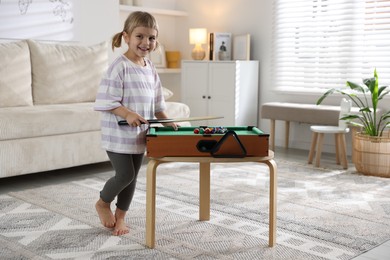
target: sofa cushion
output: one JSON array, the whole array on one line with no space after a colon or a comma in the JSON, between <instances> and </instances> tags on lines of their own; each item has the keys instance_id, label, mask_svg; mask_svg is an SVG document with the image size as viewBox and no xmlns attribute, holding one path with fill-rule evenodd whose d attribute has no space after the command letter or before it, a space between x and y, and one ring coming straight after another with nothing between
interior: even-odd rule
<instances>
[{"instance_id":1,"label":"sofa cushion","mask_svg":"<svg viewBox=\"0 0 390 260\"><path fill-rule=\"evenodd\" d=\"M17 42L0 43L0 107L28 106L32 105L31 75L30 55L28 46L26 41L15 41Z\"/></svg>"},{"instance_id":2,"label":"sofa cushion","mask_svg":"<svg viewBox=\"0 0 390 260\"><path fill-rule=\"evenodd\" d=\"M82 102L84 103L44 105L38 105L26 107L9 107L0 109L0 140L7 140L40 137L74 133L101 130L100 119L101 112L93 111L94 102ZM166 102L167 108L166 113L169 117L178 118L189 117L190 113L189 107L183 103L173 102ZM179 124L183 126L190 125L183 122Z\"/></svg>"},{"instance_id":3,"label":"sofa cushion","mask_svg":"<svg viewBox=\"0 0 390 260\"><path fill-rule=\"evenodd\" d=\"M93 131L100 130L100 112L94 111L93 108L94 102L85 102L83 103L47 105L38 105L26 107L9 107L0 109L0 140L4 140L39 137L82 132Z\"/></svg>"},{"instance_id":4,"label":"sofa cushion","mask_svg":"<svg viewBox=\"0 0 390 260\"><path fill-rule=\"evenodd\" d=\"M163 94L165 101L172 97L173 96L173 92L170 90L164 87L162 88L163 90Z\"/></svg>"},{"instance_id":5,"label":"sofa cushion","mask_svg":"<svg viewBox=\"0 0 390 260\"><path fill-rule=\"evenodd\" d=\"M95 100L97 91L101 78L107 67L108 57L107 46L107 42L92 46L82 46L59 44L40 43L32 40L28 40L31 55L33 100L34 104L55 104L64 103L91 102Z\"/></svg>"}]
</instances>

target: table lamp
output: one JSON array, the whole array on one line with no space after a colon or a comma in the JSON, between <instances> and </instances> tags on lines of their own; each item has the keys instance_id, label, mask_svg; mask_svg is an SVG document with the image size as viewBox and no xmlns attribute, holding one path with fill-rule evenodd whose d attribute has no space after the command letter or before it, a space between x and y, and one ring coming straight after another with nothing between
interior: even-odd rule
<instances>
[{"instance_id":1,"label":"table lamp","mask_svg":"<svg viewBox=\"0 0 390 260\"><path fill-rule=\"evenodd\" d=\"M207 29L205 28L190 28L189 32L190 44L195 44L195 46L193 50L192 51L192 58L195 60L202 60L205 58L206 54L205 50L203 49L201 45L207 43Z\"/></svg>"}]
</instances>

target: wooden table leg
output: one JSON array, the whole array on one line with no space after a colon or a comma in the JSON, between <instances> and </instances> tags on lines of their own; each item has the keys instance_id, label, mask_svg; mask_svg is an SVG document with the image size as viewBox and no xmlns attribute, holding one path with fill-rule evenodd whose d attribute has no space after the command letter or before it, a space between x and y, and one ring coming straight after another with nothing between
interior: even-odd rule
<instances>
[{"instance_id":1,"label":"wooden table leg","mask_svg":"<svg viewBox=\"0 0 390 260\"><path fill-rule=\"evenodd\" d=\"M276 245L276 240L277 212L277 167L276 162L272 159L270 160L265 161L261 162L264 163L268 165L270 173L270 191L269 198L270 196L269 203L269 247L272 247Z\"/></svg>"},{"instance_id":2,"label":"wooden table leg","mask_svg":"<svg viewBox=\"0 0 390 260\"><path fill-rule=\"evenodd\" d=\"M150 248L154 248L155 244L155 210L156 188L156 172L157 166L162 162L155 160L151 159L147 165L146 180L146 237L146 246Z\"/></svg>"},{"instance_id":3,"label":"wooden table leg","mask_svg":"<svg viewBox=\"0 0 390 260\"><path fill-rule=\"evenodd\" d=\"M204 221L210 220L210 163L200 163L199 168L199 220Z\"/></svg>"},{"instance_id":4,"label":"wooden table leg","mask_svg":"<svg viewBox=\"0 0 390 260\"><path fill-rule=\"evenodd\" d=\"M155 221L156 213L155 215L156 199L156 170L159 164L170 161L160 161L156 159L151 159L147 165L146 180L146 246L150 248L155 248ZM269 215L269 247L272 247L276 245L276 225L277 217L276 219L277 211L276 207L277 205L277 167L274 159L262 161L258 162L267 164L269 168L270 174ZM199 220L210 220L210 162L202 162L199 166Z\"/></svg>"}]
</instances>

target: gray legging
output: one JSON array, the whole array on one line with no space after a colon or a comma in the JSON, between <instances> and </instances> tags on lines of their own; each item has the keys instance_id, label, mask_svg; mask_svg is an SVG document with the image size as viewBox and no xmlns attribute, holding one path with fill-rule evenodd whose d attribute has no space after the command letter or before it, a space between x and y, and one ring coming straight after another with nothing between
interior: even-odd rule
<instances>
[{"instance_id":1,"label":"gray legging","mask_svg":"<svg viewBox=\"0 0 390 260\"><path fill-rule=\"evenodd\" d=\"M104 186L100 194L101 199L107 203L111 203L117 195L117 202L116 207L124 211L128 210L134 194L138 173L143 161L144 154L123 154L111 152L107 151L108 156L115 171L115 176L109 179Z\"/></svg>"}]
</instances>

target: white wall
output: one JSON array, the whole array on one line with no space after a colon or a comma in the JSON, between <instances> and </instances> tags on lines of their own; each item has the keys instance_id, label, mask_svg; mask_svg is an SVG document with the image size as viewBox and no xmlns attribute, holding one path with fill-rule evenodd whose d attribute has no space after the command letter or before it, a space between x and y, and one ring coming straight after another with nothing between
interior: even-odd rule
<instances>
[{"instance_id":1,"label":"white wall","mask_svg":"<svg viewBox=\"0 0 390 260\"><path fill-rule=\"evenodd\" d=\"M103 41L110 40L113 34L121 30L118 14L119 12L119 0L74 0L74 6L75 33L74 40L79 41L85 44L92 44L99 43Z\"/></svg>"},{"instance_id":2,"label":"white wall","mask_svg":"<svg viewBox=\"0 0 390 260\"><path fill-rule=\"evenodd\" d=\"M78 0L74 0L75 33L74 40L80 42L85 45L90 45L106 41L108 41L109 47L108 53L109 57L109 61L112 61L117 54L111 51L110 45L112 36L116 33L122 30L119 14L119 0Z\"/></svg>"},{"instance_id":3,"label":"white wall","mask_svg":"<svg viewBox=\"0 0 390 260\"><path fill-rule=\"evenodd\" d=\"M267 11L264 6L268 5L269 0L231 0L227 1L217 0L210 1L206 0L198 0L196 1L177 1L177 8L188 12L189 16L184 19L177 24L179 34L186 35L183 48L185 54L184 58L190 58L191 49L194 47L189 45L188 36L188 29L196 27L204 27L208 29L208 32L230 32L235 35L250 33L252 38L252 59L260 59L260 45L262 36L267 28L265 20L267 19Z\"/></svg>"}]
</instances>

